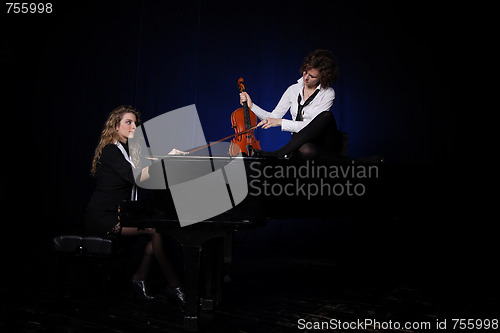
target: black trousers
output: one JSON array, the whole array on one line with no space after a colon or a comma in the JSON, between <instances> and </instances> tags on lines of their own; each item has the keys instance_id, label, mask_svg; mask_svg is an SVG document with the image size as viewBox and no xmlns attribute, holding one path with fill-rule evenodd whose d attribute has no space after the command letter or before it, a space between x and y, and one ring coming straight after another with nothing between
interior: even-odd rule
<instances>
[{"instance_id":1,"label":"black trousers","mask_svg":"<svg viewBox=\"0 0 500 333\"><path fill-rule=\"evenodd\" d=\"M342 145L341 135L337 127L335 119L332 113L328 111L324 111L318 115L305 127L299 132L293 134L291 140L280 149L270 152L261 152L261 156L277 157L292 156L293 158L325 160L346 161L350 159L340 154Z\"/></svg>"}]
</instances>

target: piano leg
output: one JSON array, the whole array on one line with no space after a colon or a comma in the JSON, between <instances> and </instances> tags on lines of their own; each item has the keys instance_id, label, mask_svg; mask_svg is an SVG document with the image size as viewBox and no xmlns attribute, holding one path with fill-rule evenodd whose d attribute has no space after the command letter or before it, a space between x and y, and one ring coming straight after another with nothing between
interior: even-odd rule
<instances>
[{"instance_id":1,"label":"piano leg","mask_svg":"<svg viewBox=\"0 0 500 333\"><path fill-rule=\"evenodd\" d=\"M202 278L203 288L201 296L201 310L206 311L214 310L216 305L220 302L222 295L222 284L224 276L223 274L224 268L224 238L215 238L205 243L202 254L201 274Z\"/></svg>"},{"instance_id":2,"label":"piano leg","mask_svg":"<svg viewBox=\"0 0 500 333\"><path fill-rule=\"evenodd\" d=\"M216 262L215 269L219 273L214 281L210 277L210 284L205 281L205 286L217 286L216 290L215 299L206 300L205 305L205 309L212 308L220 297L219 293L221 288L222 272L224 249L220 247L220 243L216 239L223 240L230 231L208 231L181 229L168 231L168 236L178 240L183 249L184 267L184 282L185 302L184 325L186 330L193 331L197 331L199 324L200 294L200 280L202 251L205 245L213 240L216 245L215 249L218 254L212 263Z\"/></svg>"},{"instance_id":3,"label":"piano leg","mask_svg":"<svg viewBox=\"0 0 500 333\"><path fill-rule=\"evenodd\" d=\"M223 282L226 283L231 283L232 269L233 248L234 236L234 231L225 235L224 240L224 259Z\"/></svg>"},{"instance_id":4,"label":"piano leg","mask_svg":"<svg viewBox=\"0 0 500 333\"><path fill-rule=\"evenodd\" d=\"M186 330L191 331L198 331L198 318L199 296L199 291L200 263L202 246L193 244L183 244L185 280L185 297L186 305L185 303L184 325Z\"/></svg>"}]
</instances>

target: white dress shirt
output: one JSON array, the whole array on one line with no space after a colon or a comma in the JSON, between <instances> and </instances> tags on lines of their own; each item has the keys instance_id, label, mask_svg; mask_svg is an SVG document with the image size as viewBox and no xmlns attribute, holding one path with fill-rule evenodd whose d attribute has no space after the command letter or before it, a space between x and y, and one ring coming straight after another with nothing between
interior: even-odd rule
<instances>
[{"instance_id":1,"label":"white dress shirt","mask_svg":"<svg viewBox=\"0 0 500 333\"><path fill-rule=\"evenodd\" d=\"M303 128L320 113L324 111L329 111L333 104L335 97L335 93L333 88L329 87L325 89L320 85L316 88L321 90L319 92L311 103L303 108L303 120L301 121L282 119L282 123L281 127L282 131L298 132ZM302 77L296 82L298 83L292 85L285 91L275 109L271 112L265 111L254 103L251 109L260 119L269 118L282 118L290 108L292 119L296 119L298 107L298 95L301 94L301 106L305 103L303 92L304 85Z\"/></svg>"}]
</instances>

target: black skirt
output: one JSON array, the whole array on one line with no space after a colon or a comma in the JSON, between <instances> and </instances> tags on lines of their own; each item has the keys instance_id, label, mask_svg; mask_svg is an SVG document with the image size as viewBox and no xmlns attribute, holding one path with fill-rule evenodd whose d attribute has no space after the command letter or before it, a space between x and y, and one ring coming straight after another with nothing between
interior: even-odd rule
<instances>
[{"instance_id":1,"label":"black skirt","mask_svg":"<svg viewBox=\"0 0 500 333\"><path fill-rule=\"evenodd\" d=\"M85 218L85 224L87 231L97 234L102 235L106 235L110 233L115 233L113 230L119 222L118 214L118 210L103 210L93 209L89 207L87 210Z\"/></svg>"}]
</instances>

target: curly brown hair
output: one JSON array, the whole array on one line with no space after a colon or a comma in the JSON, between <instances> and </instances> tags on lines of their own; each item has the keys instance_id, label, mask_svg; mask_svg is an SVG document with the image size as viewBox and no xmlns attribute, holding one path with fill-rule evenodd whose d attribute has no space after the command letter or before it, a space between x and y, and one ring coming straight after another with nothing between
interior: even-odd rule
<instances>
[{"instance_id":1,"label":"curly brown hair","mask_svg":"<svg viewBox=\"0 0 500 333\"><path fill-rule=\"evenodd\" d=\"M136 123L138 127L140 123L140 114L138 110L131 106L122 105L112 110L108 117L106 121L103 129L101 133L100 140L95 150L91 168L91 174L95 176L97 171L97 166L102 153L103 148L108 144L113 144L118 140L118 136L116 128L126 113L133 113L136 118ZM131 157L134 163L137 165L136 161L138 159L137 155L136 147L128 147L131 153Z\"/></svg>"},{"instance_id":2,"label":"curly brown hair","mask_svg":"<svg viewBox=\"0 0 500 333\"><path fill-rule=\"evenodd\" d=\"M318 70L320 73L320 82L321 86L326 88L333 84L338 75L338 68L335 60L332 55L330 51L326 50L319 49L312 52L305 57L301 66L300 71L302 73L313 68Z\"/></svg>"}]
</instances>

